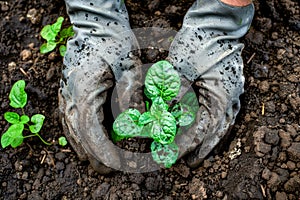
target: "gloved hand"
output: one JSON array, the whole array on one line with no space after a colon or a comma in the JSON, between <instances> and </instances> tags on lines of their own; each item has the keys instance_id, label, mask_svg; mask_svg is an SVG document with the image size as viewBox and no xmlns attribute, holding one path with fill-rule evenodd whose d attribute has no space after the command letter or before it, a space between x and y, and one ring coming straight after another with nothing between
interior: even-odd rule
<instances>
[{"instance_id":1,"label":"gloved hand","mask_svg":"<svg viewBox=\"0 0 300 200\"><path fill-rule=\"evenodd\" d=\"M109 173L111 168L127 171L148 171L157 169L157 165L153 162L151 154L140 155L133 153L120 151L110 140L103 123L111 115L109 103L107 110L103 111L107 102L107 94L113 86L115 79L118 96L122 101L121 110L126 109L131 101L131 96L135 97L140 94L141 78L140 60L130 51L138 49L138 45L129 25L127 12L124 3L120 0L91 0L87 2L83 0L65 0L71 21L74 25L75 37L68 42L68 49L64 61L65 68L63 72L63 77L59 94L59 104L62 116L63 125L66 136L81 160L89 160L94 169L101 173ZM188 132L178 136L176 142L180 148L180 157L189 153L189 164L196 167L221 139L232 124L239 109L239 96L243 91L242 61L240 55L242 47L236 40L245 34L250 24L253 14L253 5L241 8L234 8L223 4L216 0L203 0L196 2L186 15L183 27L175 38L170 49L169 60L187 80L183 81L183 88L188 88L192 82L200 94L199 98L200 108L197 114L196 123ZM142 105L138 102L133 102L133 106Z\"/></svg>"},{"instance_id":2,"label":"gloved hand","mask_svg":"<svg viewBox=\"0 0 300 200\"><path fill-rule=\"evenodd\" d=\"M64 130L68 140L69 141L81 160L89 160L94 168L101 173L109 173L111 168L118 169L122 168L119 154L114 144L110 141L108 133L103 124L104 121L112 115L111 112L110 102L106 105L107 109L104 111L104 106L107 101L108 91L111 90L115 82L119 99L121 99L122 104L120 104L121 110L125 110L129 106L131 95L136 96L141 85L141 63L137 57L139 48L135 37L131 30L128 20L128 15L123 1L119 0L65 0L68 13L71 21L74 25L75 36L67 44L67 51L64 60L65 69L63 71L63 76L59 93L59 104Z\"/></svg>"},{"instance_id":3,"label":"gloved hand","mask_svg":"<svg viewBox=\"0 0 300 200\"><path fill-rule=\"evenodd\" d=\"M170 49L168 59L182 76L184 88L189 88L189 85L193 83L193 87L197 94L200 106L197 114L196 123L185 133L180 135L176 138L176 142L180 148L179 158L187 154L187 162L192 167L198 166L220 141L234 123L236 116L240 109L240 102L239 97L243 92L244 81L243 70L243 61L241 57L241 53L243 46L237 40L245 34L249 28L254 14L254 8L252 4L242 7L234 7L223 3L219 0L197 0L189 10L185 16L182 28L177 34L172 43Z\"/></svg>"}]
</instances>

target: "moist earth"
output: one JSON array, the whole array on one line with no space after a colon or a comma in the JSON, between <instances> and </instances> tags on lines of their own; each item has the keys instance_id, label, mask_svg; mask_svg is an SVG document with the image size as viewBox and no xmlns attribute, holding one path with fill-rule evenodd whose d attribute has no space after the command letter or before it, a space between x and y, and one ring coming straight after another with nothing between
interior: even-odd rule
<instances>
[{"instance_id":1,"label":"moist earth","mask_svg":"<svg viewBox=\"0 0 300 200\"><path fill-rule=\"evenodd\" d=\"M70 145L62 147L57 143L58 138L64 134L59 116L57 95L63 64L58 52L44 55L39 53L39 47L43 42L39 34L43 26L54 22L59 15L67 18L65 25L69 25L64 4L61 0L10 0L0 2L0 35L0 67L1 71L0 82L0 134L4 133L9 126L3 116L6 111L16 111L9 106L8 94L14 82L23 78L27 84L28 102L24 111L29 115L40 113L45 115L46 119L41 134L48 142L53 142L52 146L46 146L37 138L28 139L18 148L0 149L0 199L128 199L283 199L298 200L300 196L300 117L300 49L300 4L298 0L279 0L255 1L256 14L248 34L240 40L245 44L243 55L245 80L245 92L241 97L242 108L230 133L197 169L190 169L182 158L171 169L161 169L152 173L135 174L116 172L105 176L97 173L85 162L80 161ZM152 27L171 28L177 30L181 27L184 14L192 4L192 0L161 1L157 0L148 1L128 0L126 4L129 11L132 28ZM142 51L142 59L143 63L152 63L165 58L166 52L160 50L154 43Z\"/></svg>"}]
</instances>

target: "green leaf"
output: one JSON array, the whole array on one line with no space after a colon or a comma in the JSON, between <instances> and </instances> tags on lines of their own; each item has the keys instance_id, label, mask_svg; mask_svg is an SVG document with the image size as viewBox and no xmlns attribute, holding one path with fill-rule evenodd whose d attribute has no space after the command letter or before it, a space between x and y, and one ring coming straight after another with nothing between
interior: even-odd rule
<instances>
[{"instance_id":1,"label":"green leaf","mask_svg":"<svg viewBox=\"0 0 300 200\"><path fill-rule=\"evenodd\" d=\"M62 24L64 20L64 18L62 17L58 17L57 21L53 24L51 25L47 25L42 29L40 34L45 40L49 42L50 41L55 41L56 37L60 31L61 29Z\"/></svg>"},{"instance_id":2,"label":"green leaf","mask_svg":"<svg viewBox=\"0 0 300 200\"><path fill-rule=\"evenodd\" d=\"M118 141L125 138L135 137L140 135L142 128L142 126L139 126L138 123L139 118L141 114L140 114L138 110L134 109L128 109L119 115L116 119L113 124L113 128L115 135L111 136L113 137L113 140Z\"/></svg>"},{"instance_id":3,"label":"green leaf","mask_svg":"<svg viewBox=\"0 0 300 200\"><path fill-rule=\"evenodd\" d=\"M56 46L57 45L55 41L48 41L48 42L41 45L40 49L40 53L45 54L54 50Z\"/></svg>"},{"instance_id":4,"label":"green leaf","mask_svg":"<svg viewBox=\"0 0 300 200\"><path fill-rule=\"evenodd\" d=\"M6 112L4 115L5 120L10 123L12 124L16 124L20 122L20 118L19 114L18 114L14 112Z\"/></svg>"},{"instance_id":5,"label":"green leaf","mask_svg":"<svg viewBox=\"0 0 300 200\"><path fill-rule=\"evenodd\" d=\"M163 144L168 144L173 142L176 134L177 129L176 125L176 121L172 114L167 111L163 111L165 112L162 112L159 118L158 118L154 121L150 123L149 124L151 131L151 136L155 141L160 143Z\"/></svg>"},{"instance_id":6,"label":"green leaf","mask_svg":"<svg viewBox=\"0 0 300 200\"><path fill-rule=\"evenodd\" d=\"M196 110L191 110L193 109L189 106L185 104L183 104L179 102L173 106L171 110L171 114L174 116L177 121L179 126L187 126L193 123L194 122L196 113L198 109Z\"/></svg>"},{"instance_id":7,"label":"green leaf","mask_svg":"<svg viewBox=\"0 0 300 200\"><path fill-rule=\"evenodd\" d=\"M165 103L165 102L161 97L157 97L153 99L152 106L154 105L160 107L160 109L165 110L167 111L169 107L167 103Z\"/></svg>"},{"instance_id":8,"label":"green leaf","mask_svg":"<svg viewBox=\"0 0 300 200\"><path fill-rule=\"evenodd\" d=\"M146 75L145 82L145 88L146 86L145 94L152 99L154 97L161 96L164 101L168 101L172 99L178 95L180 87L180 80L179 75L178 73L168 61L159 61L150 67Z\"/></svg>"},{"instance_id":9,"label":"green leaf","mask_svg":"<svg viewBox=\"0 0 300 200\"><path fill-rule=\"evenodd\" d=\"M187 126L193 123L195 119L195 115L194 111L192 111L190 107L184 104L181 105L183 111L178 120L179 126Z\"/></svg>"},{"instance_id":10,"label":"green leaf","mask_svg":"<svg viewBox=\"0 0 300 200\"><path fill-rule=\"evenodd\" d=\"M60 136L58 140L59 144L59 145L64 146L66 146L68 142L67 141L65 137L63 136L61 136L61 138Z\"/></svg>"},{"instance_id":11,"label":"green leaf","mask_svg":"<svg viewBox=\"0 0 300 200\"><path fill-rule=\"evenodd\" d=\"M137 109L128 109L126 112L137 125L137 123L141 114L140 113Z\"/></svg>"},{"instance_id":12,"label":"green leaf","mask_svg":"<svg viewBox=\"0 0 300 200\"><path fill-rule=\"evenodd\" d=\"M1 140L1 144L2 148L4 148L10 145L14 148L22 144L24 138L22 134L24 128L24 124L18 123L19 124L14 124L10 126L6 132L2 135Z\"/></svg>"},{"instance_id":13,"label":"green leaf","mask_svg":"<svg viewBox=\"0 0 300 200\"><path fill-rule=\"evenodd\" d=\"M145 86L144 91L144 93L147 98L150 99L157 97L158 97L158 93L155 95L151 94L147 89Z\"/></svg>"},{"instance_id":14,"label":"green leaf","mask_svg":"<svg viewBox=\"0 0 300 200\"><path fill-rule=\"evenodd\" d=\"M150 108L150 112L152 116L153 116L157 119L160 119L163 112L166 111L165 106L158 104L158 101L154 101L151 106Z\"/></svg>"},{"instance_id":15,"label":"green leaf","mask_svg":"<svg viewBox=\"0 0 300 200\"><path fill-rule=\"evenodd\" d=\"M149 123L153 121L154 120L155 120L154 116L152 116L150 112L146 112L144 113L141 115L140 115L138 123L140 125L144 125Z\"/></svg>"},{"instance_id":16,"label":"green leaf","mask_svg":"<svg viewBox=\"0 0 300 200\"><path fill-rule=\"evenodd\" d=\"M61 30L60 34L60 38L64 39L74 36L74 34L75 34L73 30L73 26L69 26L68 28L65 28Z\"/></svg>"},{"instance_id":17,"label":"green leaf","mask_svg":"<svg viewBox=\"0 0 300 200\"><path fill-rule=\"evenodd\" d=\"M173 115L176 120L183 114L183 109L182 111L181 103L179 103L175 104L172 108L171 106L171 111L170 111L172 115Z\"/></svg>"},{"instance_id":18,"label":"green leaf","mask_svg":"<svg viewBox=\"0 0 300 200\"><path fill-rule=\"evenodd\" d=\"M197 97L195 93L193 92L187 92L182 98L180 101L182 104L188 105L191 109L191 110L195 111L196 114L199 108L198 98Z\"/></svg>"},{"instance_id":19,"label":"green leaf","mask_svg":"<svg viewBox=\"0 0 300 200\"><path fill-rule=\"evenodd\" d=\"M196 117L197 112L199 108L198 100L196 94L192 92L187 92L183 97L180 102L180 106L182 111L182 113L178 119L178 122L180 126L186 126L191 125L194 121Z\"/></svg>"},{"instance_id":20,"label":"green leaf","mask_svg":"<svg viewBox=\"0 0 300 200\"><path fill-rule=\"evenodd\" d=\"M155 161L159 164L163 164L166 168L170 168L176 161L178 157L179 153L179 149L175 142L165 145L158 143L154 141L151 145L151 151L154 162Z\"/></svg>"},{"instance_id":21,"label":"green leaf","mask_svg":"<svg viewBox=\"0 0 300 200\"><path fill-rule=\"evenodd\" d=\"M125 138L123 137L122 137L116 134L114 130L111 130L111 135L113 142L117 142L122 140Z\"/></svg>"},{"instance_id":22,"label":"green leaf","mask_svg":"<svg viewBox=\"0 0 300 200\"><path fill-rule=\"evenodd\" d=\"M63 58L65 54L67 49L65 45L61 45L59 48L59 49L60 54Z\"/></svg>"},{"instance_id":23,"label":"green leaf","mask_svg":"<svg viewBox=\"0 0 300 200\"><path fill-rule=\"evenodd\" d=\"M142 129L140 134L142 137L151 138L152 134L151 130L152 126L152 123L147 123L149 124L145 124Z\"/></svg>"},{"instance_id":24,"label":"green leaf","mask_svg":"<svg viewBox=\"0 0 300 200\"><path fill-rule=\"evenodd\" d=\"M31 121L33 124L34 125L30 125L29 128L31 132L35 134L36 133L38 133L41 129L42 128L45 117L44 115L40 114L36 114L31 117Z\"/></svg>"},{"instance_id":25,"label":"green leaf","mask_svg":"<svg viewBox=\"0 0 300 200\"><path fill-rule=\"evenodd\" d=\"M27 93L25 91L25 82L24 80L20 80L15 83L14 84L10 92L9 96L10 102L10 106L11 106L15 108L22 108L26 105L27 101Z\"/></svg>"},{"instance_id":26,"label":"green leaf","mask_svg":"<svg viewBox=\"0 0 300 200\"><path fill-rule=\"evenodd\" d=\"M30 120L30 118L26 115L22 115L20 119L20 122L24 124L28 123Z\"/></svg>"},{"instance_id":27,"label":"green leaf","mask_svg":"<svg viewBox=\"0 0 300 200\"><path fill-rule=\"evenodd\" d=\"M40 33L41 37L47 41L55 40L55 39L57 35L58 34L53 32L50 24L45 26L44 26L41 31Z\"/></svg>"},{"instance_id":28,"label":"green leaf","mask_svg":"<svg viewBox=\"0 0 300 200\"><path fill-rule=\"evenodd\" d=\"M158 142L163 144L167 144L173 142L174 139L176 134L176 128L177 130L176 124L176 120L172 114L166 110L168 106L163 102L162 104L158 98L156 101L155 99L150 109L150 113L155 120L153 120L148 124L147 125L147 130L153 139Z\"/></svg>"}]
</instances>

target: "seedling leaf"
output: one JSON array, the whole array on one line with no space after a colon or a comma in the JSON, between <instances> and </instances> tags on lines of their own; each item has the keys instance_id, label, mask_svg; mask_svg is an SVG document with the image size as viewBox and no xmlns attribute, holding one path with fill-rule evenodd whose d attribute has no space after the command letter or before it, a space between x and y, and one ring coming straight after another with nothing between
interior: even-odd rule
<instances>
[{"instance_id":1,"label":"seedling leaf","mask_svg":"<svg viewBox=\"0 0 300 200\"><path fill-rule=\"evenodd\" d=\"M40 48L40 53L45 54L54 50L57 45L55 41L50 41L46 43L43 43Z\"/></svg>"},{"instance_id":2,"label":"seedling leaf","mask_svg":"<svg viewBox=\"0 0 300 200\"><path fill-rule=\"evenodd\" d=\"M135 123L137 123L141 114L140 113L137 109L128 109L126 112L131 118Z\"/></svg>"},{"instance_id":3,"label":"seedling leaf","mask_svg":"<svg viewBox=\"0 0 300 200\"><path fill-rule=\"evenodd\" d=\"M58 17L57 21L53 24L51 25L47 25L42 29L40 34L47 42L51 41L55 41L55 39L61 29L62 24L64 20L64 18L62 17Z\"/></svg>"},{"instance_id":4,"label":"seedling leaf","mask_svg":"<svg viewBox=\"0 0 300 200\"><path fill-rule=\"evenodd\" d=\"M1 144L2 148L4 148L10 145L14 148L22 144L23 142L24 136L23 138L22 132L24 128L24 124L18 123L19 124L14 124L10 126L6 132L2 135L1 140Z\"/></svg>"},{"instance_id":5,"label":"seedling leaf","mask_svg":"<svg viewBox=\"0 0 300 200\"><path fill-rule=\"evenodd\" d=\"M146 75L145 82L146 92L145 90L146 95L152 99L154 97L160 96L163 100L168 101L172 99L178 95L180 87L180 80L179 75L178 73L168 61L159 61L150 67Z\"/></svg>"},{"instance_id":6,"label":"seedling leaf","mask_svg":"<svg viewBox=\"0 0 300 200\"><path fill-rule=\"evenodd\" d=\"M31 132L35 134L37 133L41 130L45 117L44 115L40 114L36 114L31 117L31 121L33 124L34 125L30 125L29 128Z\"/></svg>"},{"instance_id":7,"label":"seedling leaf","mask_svg":"<svg viewBox=\"0 0 300 200\"><path fill-rule=\"evenodd\" d=\"M25 91L25 81L23 80L19 80L13 85L9 95L10 102L10 106L14 107L15 108L22 108L26 105L27 101L27 95Z\"/></svg>"},{"instance_id":8,"label":"seedling leaf","mask_svg":"<svg viewBox=\"0 0 300 200\"><path fill-rule=\"evenodd\" d=\"M118 135L118 139L117 137L112 138L116 141L118 141L124 138L135 137L140 135L142 128L142 127L138 125L138 121L140 116L140 112L138 110L134 109L129 109L125 111L118 116L113 124L113 129L115 134Z\"/></svg>"},{"instance_id":9,"label":"seedling leaf","mask_svg":"<svg viewBox=\"0 0 300 200\"><path fill-rule=\"evenodd\" d=\"M69 26L68 28L65 28L61 30L60 34L60 38L65 39L71 37L75 34L73 30L73 26Z\"/></svg>"},{"instance_id":10,"label":"seedling leaf","mask_svg":"<svg viewBox=\"0 0 300 200\"><path fill-rule=\"evenodd\" d=\"M177 128L176 125L176 121L174 117L169 112L165 111L166 112L163 112L160 119L153 122L152 123L152 138L156 141L162 144L168 144L174 141L174 140L176 133Z\"/></svg>"},{"instance_id":11,"label":"seedling leaf","mask_svg":"<svg viewBox=\"0 0 300 200\"><path fill-rule=\"evenodd\" d=\"M178 117L179 119L180 117L183 113L181 106L181 103L178 103L176 104L172 107L170 113L171 111L171 113L177 121Z\"/></svg>"},{"instance_id":12,"label":"seedling leaf","mask_svg":"<svg viewBox=\"0 0 300 200\"><path fill-rule=\"evenodd\" d=\"M155 120L154 116L152 116L150 112L146 112L142 114L139 118L138 124L140 125L144 125L149 123Z\"/></svg>"},{"instance_id":13,"label":"seedling leaf","mask_svg":"<svg viewBox=\"0 0 300 200\"><path fill-rule=\"evenodd\" d=\"M165 103L165 101L160 97L156 97L155 99L154 97L152 104L156 106L160 107L160 109L165 110L167 111L169 107L167 103Z\"/></svg>"},{"instance_id":14,"label":"seedling leaf","mask_svg":"<svg viewBox=\"0 0 300 200\"><path fill-rule=\"evenodd\" d=\"M59 144L59 145L64 146L68 145L67 144L67 141L65 137L63 136L61 136L61 138L60 136L58 140Z\"/></svg>"},{"instance_id":15,"label":"seedling leaf","mask_svg":"<svg viewBox=\"0 0 300 200\"><path fill-rule=\"evenodd\" d=\"M180 116L178 120L179 126L187 126L191 124L194 120L195 119L195 115L193 111L192 111L190 107L184 104L182 104L182 108L183 112L181 116Z\"/></svg>"},{"instance_id":16,"label":"seedling leaf","mask_svg":"<svg viewBox=\"0 0 300 200\"><path fill-rule=\"evenodd\" d=\"M152 106L150 108L150 113L154 116L155 116L156 119L160 119L161 118L161 114L165 111L167 111L168 107L168 105L167 104L163 102L162 104L160 100L162 98L158 97L152 102Z\"/></svg>"},{"instance_id":17,"label":"seedling leaf","mask_svg":"<svg viewBox=\"0 0 300 200\"><path fill-rule=\"evenodd\" d=\"M5 120L10 123L12 124L16 124L20 122L20 118L19 114L18 114L14 112L6 112L4 115Z\"/></svg>"},{"instance_id":18,"label":"seedling leaf","mask_svg":"<svg viewBox=\"0 0 300 200\"><path fill-rule=\"evenodd\" d=\"M196 97L195 93L191 92L189 92L185 94L181 100L180 105L182 112L182 113L178 119L178 122L180 126L186 126L191 125L194 121L196 117L197 111L199 110L199 106L197 97Z\"/></svg>"},{"instance_id":19,"label":"seedling leaf","mask_svg":"<svg viewBox=\"0 0 300 200\"><path fill-rule=\"evenodd\" d=\"M199 107L198 99L195 93L193 92L189 92L185 94L182 98L180 102L183 104L188 105L191 109L192 110L196 112L198 111Z\"/></svg>"},{"instance_id":20,"label":"seedling leaf","mask_svg":"<svg viewBox=\"0 0 300 200\"><path fill-rule=\"evenodd\" d=\"M20 119L20 122L24 124L28 123L30 120L30 118L26 115L22 115Z\"/></svg>"},{"instance_id":21,"label":"seedling leaf","mask_svg":"<svg viewBox=\"0 0 300 200\"><path fill-rule=\"evenodd\" d=\"M173 142L174 143L164 145L156 142L154 140L151 145L151 149L153 160L157 162L159 164L163 164L166 168L170 168L176 161L179 153L179 149L177 145Z\"/></svg>"},{"instance_id":22,"label":"seedling leaf","mask_svg":"<svg viewBox=\"0 0 300 200\"><path fill-rule=\"evenodd\" d=\"M65 55L66 51L67 50L65 45L61 45L59 48L60 55L63 57Z\"/></svg>"}]
</instances>

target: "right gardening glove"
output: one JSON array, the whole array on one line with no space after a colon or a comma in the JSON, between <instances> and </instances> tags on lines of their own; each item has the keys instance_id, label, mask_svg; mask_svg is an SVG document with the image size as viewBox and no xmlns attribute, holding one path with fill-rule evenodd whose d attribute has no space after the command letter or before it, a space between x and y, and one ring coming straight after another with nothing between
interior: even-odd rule
<instances>
[{"instance_id":1,"label":"right gardening glove","mask_svg":"<svg viewBox=\"0 0 300 200\"><path fill-rule=\"evenodd\" d=\"M254 13L254 8L252 4L242 7L234 7L223 3L219 0L197 0L189 10L185 16L182 28L177 34L172 43L170 49L168 59L182 76L182 90L188 90L191 84L198 97L199 105L199 109L197 113L196 122L186 133L180 135L176 138L176 142L180 148L180 157L187 155L187 163L192 167L197 167L222 139L233 124L240 109L240 102L239 97L243 92L244 81L243 70L243 61L241 55L243 45L237 40L245 35L250 26Z\"/></svg>"}]
</instances>

